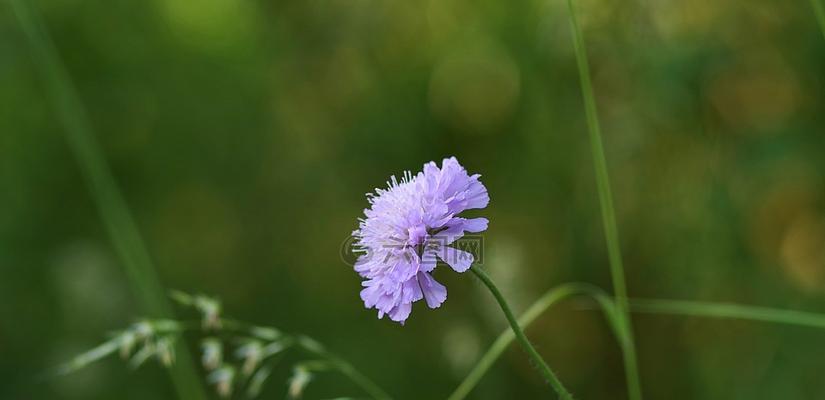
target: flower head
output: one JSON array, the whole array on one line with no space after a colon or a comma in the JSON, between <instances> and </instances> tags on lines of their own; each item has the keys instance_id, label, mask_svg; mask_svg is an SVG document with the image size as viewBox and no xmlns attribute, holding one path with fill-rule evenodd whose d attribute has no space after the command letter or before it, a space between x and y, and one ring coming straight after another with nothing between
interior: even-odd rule
<instances>
[{"instance_id":1,"label":"flower head","mask_svg":"<svg viewBox=\"0 0 825 400\"><path fill-rule=\"evenodd\" d=\"M386 189L376 189L375 194L367 194L371 207L364 211L366 218L360 219L359 228L353 232L356 247L363 253L355 263L355 271L365 278L361 297L367 308L376 308L380 319L386 314L394 321L403 323L410 315L412 303L424 299L430 308L438 308L446 300L446 288L431 276L439 258L457 272L465 272L475 261L471 253L449 246L468 232L478 233L487 229L487 218L466 219L456 216L464 210L484 208L490 202L486 187L478 180L480 175L469 175L454 157L443 159L440 169L433 161L424 165L423 171L414 176L406 171L400 182L393 175Z\"/></svg>"}]
</instances>

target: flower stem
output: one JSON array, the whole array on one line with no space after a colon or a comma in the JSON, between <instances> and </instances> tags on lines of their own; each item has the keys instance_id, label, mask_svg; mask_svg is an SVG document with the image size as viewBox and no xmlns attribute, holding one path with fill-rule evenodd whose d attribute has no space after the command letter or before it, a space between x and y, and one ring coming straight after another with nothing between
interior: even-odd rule
<instances>
[{"instance_id":1,"label":"flower stem","mask_svg":"<svg viewBox=\"0 0 825 400\"><path fill-rule=\"evenodd\" d=\"M545 378L562 400L572 400L572 396L565 388L561 382L529 341L525 335L509 306L504 298L498 289L486 273L476 266L472 266L470 269L484 284L489 289L501 308L514 333L517 340Z\"/></svg>"},{"instance_id":2,"label":"flower stem","mask_svg":"<svg viewBox=\"0 0 825 400\"><path fill-rule=\"evenodd\" d=\"M613 300L600 288L584 283L571 282L560 285L549 290L527 309L518 319L519 326L527 327L553 305L565 299L576 296L586 296L592 298L601 307L610 326L615 333L620 338ZM468 375L448 398L448 400L462 400L468 396L471 391L478 383L493 364L516 338L512 330L507 329L502 332L492 345L476 364Z\"/></svg>"},{"instance_id":3,"label":"flower stem","mask_svg":"<svg viewBox=\"0 0 825 400\"><path fill-rule=\"evenodd\" d=\"M628 393L630 400L641 400L642 396L632 326L630 318L620 244L608 174L597 111L590 75L589 66L583 35L577 19L573 0L567 0L575 51L590 141L605 236L607 244L608 255L614 291L616 310L620 322L621 334L619 341L623 356Z\"/></svg>"}]
</instances>

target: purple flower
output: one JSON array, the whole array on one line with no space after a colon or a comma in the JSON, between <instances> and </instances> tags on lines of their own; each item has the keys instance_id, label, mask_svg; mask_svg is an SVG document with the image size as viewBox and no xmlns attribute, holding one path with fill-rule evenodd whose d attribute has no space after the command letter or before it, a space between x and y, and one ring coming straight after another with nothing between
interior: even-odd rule
<instances>
[{"instance_id":1,"label":"purple flower","mask_svg":"<svg viewBox=\"0 0 825 400\"><path fill-rule=\"evenodd\" d=\"M446 300L446 288L431 276L439 258L457 272L464 272L473 264L473 254L448 246L468 232L481 232L488 228L487 218L466 219L456 216L464 210L487 207L489 198L486 188L478 179L478 174L470 176L454 157L443 159L441 169L433 161L424 165L423 171L414 176L407 170L399 183L393 175L386 189L376 189L376 194L367 194L371 207L364 211L366 218L359 219L359 228L353 232L356 247L362 254L355 263L354 269L364 278L361 297L367 308L376 308L380 319L386 314L394 321L404 323L410 314L412 303L424 299L430 308L438 308Z\"/></svg>"}]
</instances>

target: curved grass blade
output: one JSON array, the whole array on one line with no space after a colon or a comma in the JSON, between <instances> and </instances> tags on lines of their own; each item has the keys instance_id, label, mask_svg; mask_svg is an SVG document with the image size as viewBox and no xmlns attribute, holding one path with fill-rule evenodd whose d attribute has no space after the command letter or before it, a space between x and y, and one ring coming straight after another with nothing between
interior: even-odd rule
<instances>
[{"instance_id":1,"label":"curved grass blade","mask_svg":"<svg viewBox=\"0 0 825 400\"><path fill-rule=\"evenodd\" d=\"M747 320L825 329L825 314L758 306L751 306L732 303L723 303L696 301L656 299L630 299L631 312L643 313L681 315L711 318Z\"/></svg>"},{"instance_id":2,"label":"curved grass blade","mask_svg":"<svg viewBox=\"0 0 825 400\"><path fill-rule=\"evenodd\" d=\"M609 325L620 341L622 337L619 317L616 311L612 298L599 288L592 285L581 283L568 283L556 287L548 291L534 303L518 318L518 323L524 330L549 308L560 301L574 296L583 295L593 298L604 312ZM468 375L448 398L448 400L462 400L468 395L494 363L515 339L515 335L511 329L505 329L498 337L492 345L476 364Z\"/></svg>"}]
</instances>

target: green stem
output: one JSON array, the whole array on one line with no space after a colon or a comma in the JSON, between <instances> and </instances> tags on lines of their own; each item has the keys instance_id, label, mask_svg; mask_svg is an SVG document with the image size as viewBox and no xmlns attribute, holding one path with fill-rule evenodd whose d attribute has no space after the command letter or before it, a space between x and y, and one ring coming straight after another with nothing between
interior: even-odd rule
<instances>
[{"instance_id":1,"label":"green stem","mask_svg":"<svg viewBox=\"0 0 825 400\"><path fill-rule=\"evenodd\" d=\"M622 333L620 341L625 367L625 372L629 398L633 400L638 400L642 398L632 326L629 313L627 299L627 293L618 232L608 174L597 111L590 75L589 66L583 35L577 19L572 0L567 0L568 5L575 50L588 128L605 235L606 239L617 312L620 318Z\"/></svg>"},{"instance_id":2,"label":"green stem","mask_svg":"<svg viewBox=\"0 0 825 400\"><path fill-rule=\"evenodd\" d=\"M514 315L510 309L505 299L487 274L476 266L472 266L470 269L484 284L491 292L501 308L517 340L545 378L557 393L561 399L571 400L572 396L566 389L540 355L532 345L525 335Z\"/></svg>"},{"instance_id":3,"label":"green stem","mask_svg":"<svg viewBox=\"0 0 825 400\"><path fill-rule=\"evenodd\" d=\"M825 7L823 7L822 0L810 0L818 25L823 36L825 39Z\"/></svg>"},{"instance_id":4,"label":"green stem","mask_svg":"<svg viewBox=\"0 0 825 400\"><path fill-rule=\"evenodd\" d=\"M133 293L137 295L145 312L154 317L165 317L172 314L145 246L130 212L120 192L92 133L92 129L80 100L45 28L36 11L25 0L11 0L11 6L29 42L35 63L44 80L45 88L62 123L70 149L79 165L110 238L124 266L133 288ZM191 357L185 347L179 346L177 357L179 361L170 370L179 397L183 399L206 399L198 379Z\"/></svg>"},{"instance_id":5,"label":"green stem","mask_svg":"<svg viewBox=\"0 0 825 400\"><path fill-rule=\"evenodd\" d=\"M553 305L560 301L573 296L586 295L596 300L604 312L609 324L618 337L619 328L612 299L598 287L582 283L566 283L548 291L525 311L518 320L518 325L525 328L532 324L536 319ZM475 365L467 376L450 396L447 400L464 400L493 364L516 338L513 330L507 329L500 334L493 344Z\"/></svg>"}]
</instances>

